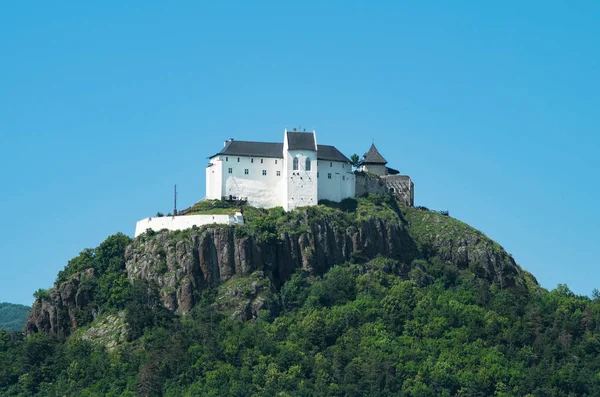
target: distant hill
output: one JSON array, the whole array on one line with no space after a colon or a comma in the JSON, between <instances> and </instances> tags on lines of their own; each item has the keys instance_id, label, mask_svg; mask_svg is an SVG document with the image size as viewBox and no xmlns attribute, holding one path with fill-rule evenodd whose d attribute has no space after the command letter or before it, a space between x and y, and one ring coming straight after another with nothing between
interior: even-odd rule
<instances>
[{"instance_id":1,"label":"distant hill","mask_svg":"<svg viewBox=\"0 0 600 397\"><path fill-rule=\"evenodd\" d=\"M18 331L22 330L24 325L26 321L31 308L27 306L18 304L4 303L0 303L0 328L9 331Z\"/></svg>"}]
</instances>

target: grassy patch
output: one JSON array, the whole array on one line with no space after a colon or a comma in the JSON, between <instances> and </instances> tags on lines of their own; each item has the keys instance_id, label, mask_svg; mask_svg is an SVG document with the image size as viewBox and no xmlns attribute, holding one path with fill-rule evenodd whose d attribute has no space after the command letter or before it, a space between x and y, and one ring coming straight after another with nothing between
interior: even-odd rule
<instances>
[{"instance_id":1,"label":"grassy patch","mask_svg":"<svg viewBox=\"0 0 600 397\"><path fill-rule=\"evenodd\" d=\"M220 200L203 200L186 209L179 212L179 215L206 215L204 214L213 215L234 215L235 213L240 211L240 207L234 203L229 202Z\"/></svg>"}]
</instances>

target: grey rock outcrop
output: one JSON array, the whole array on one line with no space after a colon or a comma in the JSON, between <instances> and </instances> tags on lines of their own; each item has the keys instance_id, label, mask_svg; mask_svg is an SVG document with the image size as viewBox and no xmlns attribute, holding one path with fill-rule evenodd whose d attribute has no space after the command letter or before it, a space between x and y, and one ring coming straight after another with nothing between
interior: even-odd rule
<instances>
[{"instance_id":1,"label":"grey rock outcrop","mask_svg":"<svg viewBox=\"0 0 600 397\"><path fill-rule=\"evenodd\" d=\"M126 267L130 278L144 278L159 285L164 305L171 310L185 313L193 307L195 302L194 293L207 286L221 284L236 275L246 275L260 269L277 287L287 280L296 269L301 268L313 274L325 273L330 267L350 260L357 255L369 258L382 254L400 259L407 259L414 254L414 246L404 224L398 221L385 221L374 216L347 227L341 227L330 217L313 222L306 212L301 219L299 225L292 225L289 230L303 230L302 232L280 231L277 240L262 242L253 236L240 234L235 227L212 227L190 230L175 240L167 231L160 232L150 238L142 236L134 241L126 251Z\"/></svg>"},{"instance_id":2,"label":"grey rock outcrop","mask_svg":"<svg viewBox=\"0 0 600 397\"><path fill-rule=\"evenodd\" d=\"M49 290L45 295L40 297L35 301L25 326L25 333L29 334L41 331L50 334L68 336L73 328L77 328L77 312L87 306L91 299L91 294L90 289L86 288L85 281L94 277L94 272L92 268L87 270L74 274L69 280L58 286Z\"/></svg>"},{"instance_id":3,"label":"grey rock outcrop","mask_svg":"<svg viewBox=\"0 0 600 397\"><path fill-rule=\"evenodd\" d=\"M97 319L93 326L88 329L81 335L81 339L103 346L109 351L113 350L119 345L127 341L128 332L126 320L124 311L121 311L116 314L107 315Z\"/></svg>"}]
</instances>

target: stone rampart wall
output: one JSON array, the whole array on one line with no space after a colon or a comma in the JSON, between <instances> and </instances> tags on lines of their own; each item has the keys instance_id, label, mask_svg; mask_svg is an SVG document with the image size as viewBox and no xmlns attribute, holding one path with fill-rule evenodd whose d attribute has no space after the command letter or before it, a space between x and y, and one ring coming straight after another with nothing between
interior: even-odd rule
<instances>
[{"instance_id":1,"label":"stone rampart wall","mask_svg":"<svg viewBox=\"0 0 600 397\"><path fill-rule=\"evenodd\" d=\"M392 194L400 201L409 206L414 206L414 184L408 175L388 175L380 177L376 175L368 173L358 173L356 176L356 196L359 197L369 194L377 194L379 195Z\"/></svg>"}]
</instances>

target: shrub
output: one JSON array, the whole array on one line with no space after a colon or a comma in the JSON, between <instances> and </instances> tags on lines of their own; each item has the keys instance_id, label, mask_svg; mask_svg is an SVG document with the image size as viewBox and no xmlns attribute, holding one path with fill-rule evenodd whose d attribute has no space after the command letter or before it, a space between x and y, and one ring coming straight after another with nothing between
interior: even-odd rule
<instances>
[{"instance_id":1,"label":"shrub","mask_svg":"<svg viewBox=\"0 0 600 397\"><path fill-rule=\"evenodd\" d=\"M33 295L35 299L49 299L50 297L48 290L41 288L36 291L35 291Z\"/></svg>"}]
</instances>

